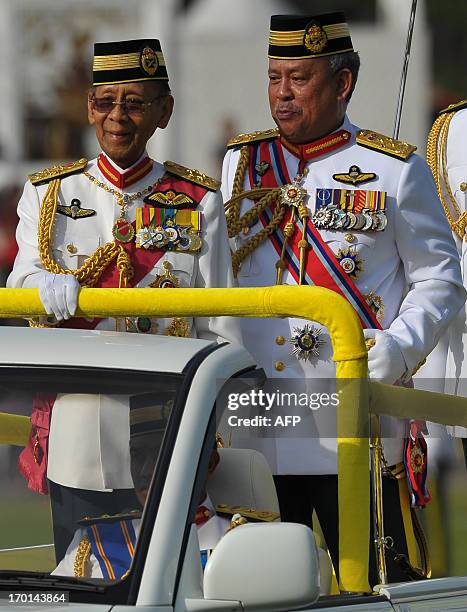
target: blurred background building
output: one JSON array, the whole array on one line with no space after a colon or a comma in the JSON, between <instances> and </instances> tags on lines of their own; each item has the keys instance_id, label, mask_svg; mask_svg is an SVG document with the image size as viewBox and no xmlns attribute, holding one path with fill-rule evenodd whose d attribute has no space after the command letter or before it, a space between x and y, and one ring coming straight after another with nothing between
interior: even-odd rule
<instances>
[{"instance_id":1,"label":"blurred background building","mask_svg":"<svg viewBox=\"0 0 467 612\"><path fill-rule=\"evenodd\" d=\"M151 146L151 153L159 158L170 158L217 175L225 142L234 133L271 127L266 95L267 79L267 40L270 15L277 12L322 12L343 9L348 16L355 48L360 52L362 63L360 82L350 108L352 120L361 126L392 134L411 0L198 0L78 0L0 0L0 64L3 88L2 120L0 124L0 188L13 182L22 183L27 172L54 161L94 155L97 151L92 129L87 126L86 93L91 73L92 42L155 36L161 39L176 100L175 113L167 130L158 134ZM433 114L440 107L463 96L461 53L466 47L463 30L467 9L463 0L450 2L448 11L440 0L419 0L400 137L418 145L422 152Z\"/></svg>"},{"instance_id":2,"label":"blurred background building","mask_svg":"<svg viewBox=\"0 0 467 612\"><path fill-rule=\"evenodd\" d=\"M272 128L267 102L267 46L270 14L284 12L324 12L344 9L350 23L354 46L360 53L362 65L358 86L350 106L351 119L357 124L392 136L411 0L217 0L38 0L0 0L0 69L2 77L2 117L0 127L0 285L5 277L16 251L12 236L16 221L14 207L27 174L55 162L94 156L97 152L93 129L87 124L86 93L91 77L93 42L145 37L161 38L176 101L174 114L167 129L159 132L150 144L150 154L161 160L172 159L219 177L225 143L234 133ZM452 0L448 6L440 0L419 0L400 137L416 145L423 155L427 132L438 109L467 95L463 81L462 54L467 52L464 30L467 14L466 0Z\"/></svg>"},{"instance_id":3,"label":"blurred background building","mask_svg":"<svg viewBox=\"0 0 467 612\"><path fill-rule=\"evenodd\" d=\"M175 100L175 111L168 128L154 137L148 152L159 160L172 159L219 177L225 143L235 133L273 128L267 104L267 51L270 14L279 13L315 13L344 10L350 24L354 47L360 54L362 67L357 88L348 112L356 125L392 135L404 53L411 0L132 0L0 0L0 69L2 87L0 133L0 287L4 283L15 256L16 205L28 173L61 162L98 154L93 128L87 124L86 91L90 84L93 42L148 37L161 39ZM426 138L436 111L467 96L467 35L467 1L419 0L400 133L400 138L418 146L423 156ZM466 483L464 470L449 488L443 507L430 511L438 522L437 534L450 531L451 551L442 571L467 571Z\"/></svg>"}]
</instances>

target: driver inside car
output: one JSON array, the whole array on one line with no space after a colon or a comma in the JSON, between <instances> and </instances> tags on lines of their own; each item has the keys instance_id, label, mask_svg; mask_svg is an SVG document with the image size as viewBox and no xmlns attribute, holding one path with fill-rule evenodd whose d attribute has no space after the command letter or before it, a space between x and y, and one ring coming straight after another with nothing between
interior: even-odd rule
<instances>
[{"instance_id":1,"label":"driver inside car","mask_svg":"<svg viewBox=\"0 0 467 612\"><path fill-rule=\"evenodd\" d=\"M87 517L81 520L63 559L52 573L54 575L117 580L125 576L129 570L134 554L136 542L140 530L142 513L141 509L132 509L127 512L115 515L105 515L93 518ZM141 406L141 402L133 401L130 405L130 445L131 473L138 501L144 507L170 411L167 404L154 404ZM215 441L209 462L204 485L195 517L200 548L202 567L206 564L210 552L227 531L247 520L235 515L231 519L218 515L206 491L206 483L215 470L220 459Z\"/></svg>"}]
</instances>

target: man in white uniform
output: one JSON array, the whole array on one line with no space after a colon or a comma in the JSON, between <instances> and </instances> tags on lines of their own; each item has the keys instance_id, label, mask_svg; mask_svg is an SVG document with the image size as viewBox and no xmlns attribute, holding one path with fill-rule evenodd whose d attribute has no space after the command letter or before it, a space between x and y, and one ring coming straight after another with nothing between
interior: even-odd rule
<instances>
[{"instance_id":1,"label":"man in white uniform","mask_svg":"<svg viewBox=\"0 0 467 612\"><path fill-rule=\"evenodd\" d=\"M231 264L221 197L216 181L197 171L170 162L160 163L148 157L145 145L157 129L166 127L171 116L174 102L170 92L166 67L159 41L146 39L95 44L93 86L88 95L88 116L102 150L98 157L47 169L30 176L18 207L19 223L17 231L18 255L8 282L8 287L38 287L42 302L49 316L32 324L172 335L234 340L238 338L235 320L229 318L171 319L127 318L123 320L67 320L75 313L79 287L227 287L232 285ZM99 492L132 487L127 453L113 454L108 430L119 432L120 440L128 439L128 406L112 396L66 396L36 402L32 418L33 428L30 444L21 457L20 466L31 488L42 493L47 492L46 474L52 483L72 488ZM77 431L80 437L79 457L69 452ZM58 493L52 485L52 498L64 503L65 492ZM50 421L50 434L47 469L47 443ZM109 508L109 500L104 495L103 506ZM80 517L90 513L83 507Z\"/></svg>"},{"instance_id":2,"label":"man in white uniform","mask_svg":"<svg viewBox=\"0 0 467 612\"><path fill-rule=\"evenodd\" d=\"M141 510L133 510L119 515L84 519L79 523L83 526L77 529L63 559L52 573L56 575L113 580L120 579L129 570L141 524ZM131 471L136 495L140 505L144 507L168 418L162 418L165 406L154 404L143 407L140 402L132 404L130 412L130 441ZM195 517L201 554L201 560L203 569L210 552L231 526L231 519L218 515L204 487ZM214 447L209 463L206 478L206 482L219 464L219 454ZM158 394L159 402L162 397Z\"/></svg>"},{"instance_id":3,"label":"man in white uniform","mask_svg":"<svg viewBox=\"0 0 467 612\"><path fill-rule=\"evenodd\" d=\"M276 129L237 136L229 144L223 167L222 190L226 205L228 229L232 242L234 272L241 286L317 284L338 292L351 302L360 317L369 346L369 377L388 383L409 381L412 372L428 354L466 299L454 244L438 202L435 186L426 163L414 153L415 146L354 126L345 113L358 76L359 59L352 46L349 30L342 12L316 16L272 16L269 44L269 104ZM317 434L312 439L271 438L259 440L258 447L268 458L276 477L282 518L310 524L312 508L316 510L337 568L337 499L335 413L329 406L312 412ZM278 380L313 379L317 382L336 376L328 331L317 323L291 319L259 320L245 319L242 324L245 345L269 376ZM404 546L399 508L394 503L397 498L397 481L387 478L386 534L393 536L400 551ZM391 467L401 462L405 431L398 425L384 443L385 459ZM407 578L388 558L389 579Z\"/></svg>"},{"instance_id":4,"label":"man in white uniform","mask_svg":"<svg viewBox=\"0 0 467 612\"><path fill-rule=\"evenodd\" d=\"M466 261L467 245L466 238L467 216L467 147L466 143L467 123L467 101L464 100L441 111L430 132L427 150L427 158L435 179L441 203L455 240L460 261L464 286L466 286ZM446 363L445 379L446 377L445 392L456 395L467 396L467 361L465 357L467 339L466 332L467 311L465 306L460 311L439 345L437 355L443 357L441 363L436 362L430 363L433 379L444 375L443 368ZM465 460L467 466L467 430L461 427L450 428L454 436L462 438Z\"/></svg>"}]
</instances>

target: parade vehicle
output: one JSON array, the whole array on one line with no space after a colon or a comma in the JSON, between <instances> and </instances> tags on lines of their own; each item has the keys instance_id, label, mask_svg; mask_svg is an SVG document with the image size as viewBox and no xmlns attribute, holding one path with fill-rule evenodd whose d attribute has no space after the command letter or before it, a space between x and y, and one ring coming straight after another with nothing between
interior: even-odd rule
<instances>
[{"instance_id":1,"label":"parade vehicle","mask_svg":"<svg viewBox=\"0 0 467 612\"><path fill-rule=\"evenodd\" d=\"M47 497L25 492L26 485L3 470L0 499L0 611L19 606L43 610L65 608L122 612L132 610L173 611L246 610L315 610L390 611L467 610L467 576L386 584L383 554L378 567L383 584L371 589L367 583L370 512L369 442L363 433L371 413L431 419L441 412L444 423L466 424L464 400L430 393L366 383L367 359L361 325L351 306L337 294L318 287L281 287L253 289L180 289L168 292L155 289L87 289L80 291L78 316L262 316L297 316L327 325L333 342L337 381L341 381L337 423L338 435L339 495L351 501L339 509L340 533L340 592L333 593L329 558L318 551L313 531L300 524L280 522L272 478L264 458L254 450L222 448L219 468L207 486L215 504L241 508L254 519L229 530L214 548L202 570L195 516L205 479L214 436L223 417L218 397L226 383L242 392L262 383L264 375L241 345L158 335L66 329L25 328L4 326L0 328L0 443L10 448L28 444L31 406L37 396L94 395L121 397L127 402L157 402L163 396L166 409L163 435L131 565L118 579L51 575L56 565ZM36 289L0 290L0 317L44 315ZM378 444L372 462L375 503L378 508ZM377 551L386 544L376 515ZM440 400L447 409L439 411Z\"/></svg>"}]
</instances>

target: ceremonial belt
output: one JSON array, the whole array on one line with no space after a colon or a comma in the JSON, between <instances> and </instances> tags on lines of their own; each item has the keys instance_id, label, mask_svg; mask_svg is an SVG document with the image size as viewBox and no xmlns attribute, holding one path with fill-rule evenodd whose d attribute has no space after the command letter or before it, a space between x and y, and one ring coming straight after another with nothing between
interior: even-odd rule
<instances>
[{"instance_id":1,"label":"ceremonial belt","mask_svg":"<svg viewBox=\"0 0 467 612\"><path fill-rule=\"evenodd\" d=\"M345 273L331 249L326 245L319 232L309 217L307 219L306 234L309 247L307 251L304 283L327 288L340 294L352 305L359 317L363 328L382 328L374 313L352 279ZM261 161L266 161L270 166L261 178L261 186L275 188L291 183L281 146L276 139L272 142L263 142L252 146L250 169L250 182L252 186L259 181L257 169ZM287 267L297 284L299 284L299 262L300 254L298 243L302 236L303 226L302 222L298 217L295 221L295 232L285 248L285 259ZM281 257L284 241L284 228L288 218L284 218L278 229L269 236L272 244ZM274 210L265 209L259 216L262 225L266 226L271 220Z\"/></svg>"},{"instance_id":2,"label":"ceremonial belt","mask_svg":"<svg viewBox=\"0 0 467 612\"><path fill-rule=\"evenodd\" d=\"M136 540L136 536L132 521L131 519L116 521L106 521L98 524L96 523L86 527L88 537L91 544L92 551L99 563L104 579L111 580L118 580L127 572L131 564L134 555Z\"/></svg>"}]
</instances>

